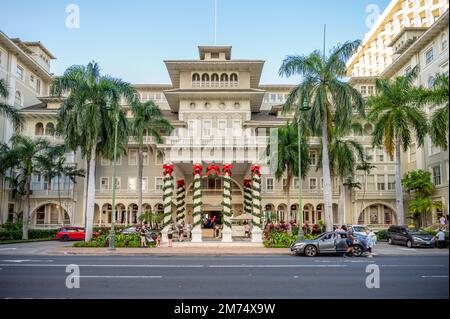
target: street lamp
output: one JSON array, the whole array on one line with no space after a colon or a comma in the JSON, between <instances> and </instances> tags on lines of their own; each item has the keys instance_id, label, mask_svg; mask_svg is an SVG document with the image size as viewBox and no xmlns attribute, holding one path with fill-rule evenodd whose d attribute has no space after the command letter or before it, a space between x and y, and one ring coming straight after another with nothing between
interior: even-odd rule
<instances>
[{"instance_id":1,"label":"street lamp","mask_svg":"<svg viewBox=\"0 0 450 319\"><path fill-rule=\"evenodd\" d=\"M303 225L303 216L302 193L302 186L301 153L301 136L302 136L300 119L301 113L302 112L308 111L312 108L309 105L308 101L305 99L303 102L302 107L298 109L297 117L298 129L298 146L299 164L298 162L299 170L299 175L298 173L299 179L299 221L298 240L303 240L304 238Z\"/></svg>"},{"instance_id":2,"label":"street lamp","mask_svg":"<svg viewBox=\"0 0 450 319\"><path fill-rule=\"evenodd\" d=\"M110 235L109 246L109 250L115 250L115 204L116 182L116 168L117 146L118 127L119 117L119 113L120 112L116 111L114 139L114 143L113 166L113 175L112 180L113 184L112 195L112 205L111 220L112 220L111 224ZM108 109L112 111L112 108Z\"/></svg>"}]
</instances>

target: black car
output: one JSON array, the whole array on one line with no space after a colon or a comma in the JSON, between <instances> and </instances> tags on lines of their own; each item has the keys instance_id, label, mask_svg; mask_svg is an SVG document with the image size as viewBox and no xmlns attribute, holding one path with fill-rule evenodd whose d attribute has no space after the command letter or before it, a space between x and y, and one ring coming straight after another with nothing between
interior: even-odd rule
<instances>
[{"instance_id":1,"label":"black car","mask_svg":"<svg viewBox=\"0 0 450 319\"><path fill-rule=\"evenodd\" d=\"M396 244L405 245L409 248L416 247L435 247L435 240L433 236L429 234L422 230L409 229L404 226L393 225L389 227L387 235L387 239L389 244Z\"/></svg>"}]
</instances>

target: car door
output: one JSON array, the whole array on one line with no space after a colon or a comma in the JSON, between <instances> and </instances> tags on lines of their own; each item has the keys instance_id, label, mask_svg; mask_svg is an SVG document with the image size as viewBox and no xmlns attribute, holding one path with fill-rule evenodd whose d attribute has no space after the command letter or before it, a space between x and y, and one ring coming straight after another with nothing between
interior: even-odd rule
<instances>
[{"instance_id":1,"label":"car door","mask_svg":"<svg viewBox=\"0 0 450 319\"><path fill-rule=\"evenodd\" d=\"M399 232L399 228L397 227L392 227L390 234L390 236L392 240L393 243L399 243L400 241L399 234L400 236Z\"/></svg>"},{"instance_id":2,"label":"car door","mask_svg":"<svg viewBox=\"0 0 450 319\"><path fill-rule=\"evenodd\" d=\"M319 239L319 251L322 252L334 252L336 251L335 240L335 234L333 233L327 233Z\"/></svg>"},{"instance_id":3,"label":"car door","mask_svg":"<svg viewBox=\"0 0 450 319\"><path fill-rule=\"evenodd\" d=\"M399 238L399 243L403 245L406 245L406 243L408 240L408 233L407 229L402 227L400 230L400 233L398 234Z\"/></svg>"},{"instance_id":4,"label":"car door","mask_svg":"<svg viewBox=\"0 0 450 319\"><path fill-rule=\"evenodd\" d=\"M336 241L336 251L339 252L344 252L346 251L348 247L347 242L347 234L345 233L337 233L336 236L335 243Z\"/></svg>"}]
</instances>

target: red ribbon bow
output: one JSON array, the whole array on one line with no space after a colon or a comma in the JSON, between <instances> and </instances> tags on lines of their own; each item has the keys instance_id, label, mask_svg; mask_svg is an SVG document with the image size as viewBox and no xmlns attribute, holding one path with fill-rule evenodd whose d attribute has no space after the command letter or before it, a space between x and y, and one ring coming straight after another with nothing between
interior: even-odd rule
<instances>
[{"instance_id":1,"label":"red ribbon bow","mask_svg":"<svg viewBox=\"0 0 450 319\"><path fill-rule=\"evenodd\" d=\"M208 165L208 170L206 174L205 173L206 178L210 174L214 172L218 176L220 176L219 166L217 165L210 165L209 167Z\"/></svg>"},{"instance_id":2,"label":"red ribbon bow","mask_svg":"<svg viewBox=\"0 0 450 319\"><path fill-rule=\"evenodd\" d=\"M202 171L203 169L202 165L198 164L197 164L193 165L194 176L195 175L200 175L200 176L202 175Z\"/></svg>"},{"instance_id":3,"label":"red ribbon bow","mask_svg":"<svg viewBox=\"0 0 450 319\"><path fill-rule=\"evenodd\" d=\"M164 171L164 175L165 177L168 173L170 177L171 176L172 176L174 166L172 165L174 164L164 164L163 167Z\"/></svg>"},{"instance_id":4,"label":"red ribbon bow","mask_svg":"<svg viewBox=\"0 0 450 319\"><path fill-rule=\"evenodd\" d=\"M260 167L259 165L255 165L251 167L251 170L254 176L255 175L261 176L260 171Z\"/></svg>"},{"instance_id":5,"label":"red ribbon bow","mask_svg":"<svg viewBox=\"0 0 450 319\"><path fill-rule=\"evenodd\" d=\"M251 186L251 182L252 183L251 179L244 179L244 186L248 188L252 187Z\"/></svg>"},{"instance_id":6,"label":"red ribbon bow","mask_svg":"<svg viewBox=\"0 0 450 319\"><path fill-rule=\"evenodd\" d=\"M185 183L185 180L183 179L179 179L177 182L177 187L179 188L184 187Z\"/></svg>"},{"instance_id":7,"label":"red ribbon bow","mask_svg":"<svg viewBox=\"0 0 450 319\"><path fill-rule=\"evenodd\" d=\"M231 170L233 167L233 165L231 164L226 164L228 165L224 165L223 164L222 169L224 175L228 173L229 176L231 176Z\"/></svg>"}]
</instances>

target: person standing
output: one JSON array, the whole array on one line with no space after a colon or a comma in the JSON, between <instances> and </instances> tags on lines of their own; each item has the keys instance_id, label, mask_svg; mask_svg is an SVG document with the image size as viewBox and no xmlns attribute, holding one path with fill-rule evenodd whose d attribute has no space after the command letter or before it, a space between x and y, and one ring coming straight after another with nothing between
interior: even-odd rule
<instances>
[{"instance_id":1,"label":"person standing","mask_svg":"<svg viewBox=\"0 0 450 319\"><path fill-rule=\"evenodd\" d=\"M444 233L443 229L439 229L438 234L437 232L436 236L438 240L438 246L440 249L445 248L445 231Z\"/></svg>"},{"instance_id":2,"label":"person standing","mask_svg":"<svg viewBox=\"0 0 450 319\"><path fill-rule=\"evenodd\" d=\"M367 241L368 257L371 258L373 257L373 250L376 244L376 239L377 241L376 235L371 229L367 229L366 233L367 237Z\"/></svg>"},{"instance_id":3,"label":"person standing","mask_svg":"<svg viewBox=\"0 0 450 319\"><path fill-rule=\"evenodd\" d=\"M185 226L184 221L182 221L179 226L179 233L178 231L179 236L178 240L181 242L184 241L184 230Z\"/></svg>"},{"instance_id":4,"label":"person standing","mask_svg":"<svg viewBox=\"0 0 450 319\"><path fill-rule=\"evenodd\" d=\"M168 247L172 247L173 245L173 237L174 227L173 220L169 226L168 231L167 235L168 233Z\"/></svg>"},{"instance_id":5,"label":"person standing","mask_svg":"<svg viewBox=\"0 0 450 319\"><path fill-rule=\"evenodd\" d=\"M445 229L446 227L447 220L446 219L444 216L445 215L442 215L439 220L440 226L440 227Z\"/></svg>"},{"instance_id":6,"label":"person standing","mask_svg":"<svg viewBox=\"0 0 450 319\"><path fill-rule=\"evenodd\" d=\"M354 237L355 239L354 234L352 226L349 226L347 232L347 249L346 254L343 255L349 257L353 256L353 253Z\"/></svg>"},{"instance_id":7,"label":"person standing","mask_svg":"<svg viewBox=\"0 0 450 319\"><path fill-rule=\"evenodd\" d=\"M147 231L146 228L146 224L144 224L141 228L139 233L140 235L140 242L141 248L143 247L147 247L146 239L146 235Z\"/></svg>"},{"instance_id":8,"label":"person standing","mask_svg":"<svg viewBox=\"0 0 450 319\"><path fill-rule=\"evenodd\" d=\"M244 225L245 235L246 238L249 238L250 236L250 226L247 220Z\"/></svg>"}]
</instances>

